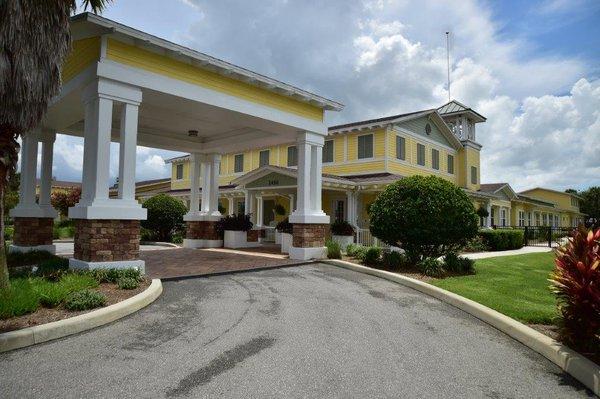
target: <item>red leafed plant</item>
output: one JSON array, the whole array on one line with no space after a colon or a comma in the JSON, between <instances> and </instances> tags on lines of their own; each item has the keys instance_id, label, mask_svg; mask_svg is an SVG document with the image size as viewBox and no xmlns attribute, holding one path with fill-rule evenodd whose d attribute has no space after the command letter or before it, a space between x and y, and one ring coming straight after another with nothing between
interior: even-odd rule
<instances>
[{"instance_id":1,"label":"red leafed plant","mask_svg":"<svg viewBox=\"0 0 600 399\"><path fill-rule=\"evenodd\" d=\"M570 346L595 359L600 358L600 229L593 231L580 226L566 244L557 251L555 262L555 268L551 276L552 289L557 297L559 311L562 319L560 332L562 341Z\"/></svg>"}]
</instances>

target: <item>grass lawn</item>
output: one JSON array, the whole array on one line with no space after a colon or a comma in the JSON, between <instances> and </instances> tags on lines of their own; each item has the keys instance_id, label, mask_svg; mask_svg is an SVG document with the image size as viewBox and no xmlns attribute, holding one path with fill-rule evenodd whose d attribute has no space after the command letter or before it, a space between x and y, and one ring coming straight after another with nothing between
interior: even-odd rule
<instances>
[{"instance_id":1,"label":"grass lawn","mask_svg":"<svg viewBox=\"0 0 600 399\"><path fill-rule=\"evenodd\" d=\"M551 252L490 258L477 260L475 264L476 274L467 276L453 277L429 281L434 285L468 298L498 311L521 322L535 324L553 324L553 320L558 314L556 308L556 299L549 289L548 277L554 266L553 261L555 255Z\"/></svg>"}]
</instances>

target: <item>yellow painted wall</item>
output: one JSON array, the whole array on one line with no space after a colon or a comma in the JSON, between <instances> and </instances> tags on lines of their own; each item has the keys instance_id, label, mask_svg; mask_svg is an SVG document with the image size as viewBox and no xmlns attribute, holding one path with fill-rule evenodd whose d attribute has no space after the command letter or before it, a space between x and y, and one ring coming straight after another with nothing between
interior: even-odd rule
<instances>
[{"instance_id":1,"label":"yellow painted wall","mask_svg":"<svg viewBox=\"0 0 600 399\"><path fill-rule=\"evenodd\" d=\"M522 193L527 196L556 204L560 208L574 212L579 212L579 208L571 205L571 195L567 193L564 193L548 190L541 188L537 188Z\"/></svg>"},{"instance_id":2,"label":"yellow painted wall","mask_svg":"<svg viewBox=\"0 0 600 399\"><path fill-rule=\"evenodd\" d=\"M114 61L151 72L232 95L256 103L268 106L314 120L322 121L324 112L320 108L235 79L223 76L217 73L146 50L112 39L108 39L107 58Z\"/></svg>"},{"instance_id":3,"label":"yellow painted wall","mask_svg":"<svg viewBox=\"0 0 600 399\"><path fill-rule=\"evenodd\" d=\"M81 72L89 65L93 62L98 60L100 56L100 37L92 37L85 39L77 40L72 43L72 50L67 57L62 67L61 74L62 82L65 83Z\"/></svg>"},{"instance_id":4,"label":"yellow painted wall","mask_svg":"<svg viewBox=\"0 0 600 399\"><path fill-rule=\"evenodd\" d=\"M362 162L356 163L351 163L332 165L331 166L327 165L323 166L323 172L325 173L338 175L342 176L347 175L363 174L372 173L385 172L385 162L382 160L379 161Z\"/></svg>"},{"instance_id":5,"label":"yellow painted wall","mask_svg":"<svg viewBox=\"0 0 600 399\"><path fill-rule=\"evenodd\" d=\"M480 154L478 150L468 147L459 152L458 161L458 171L459 175L458 180L460 186L476 191L480 189L480 178L481 174L480 165ZM471 184L471 166L475 166L477 169L477 184Z\"/></svg>"}]
</instances>

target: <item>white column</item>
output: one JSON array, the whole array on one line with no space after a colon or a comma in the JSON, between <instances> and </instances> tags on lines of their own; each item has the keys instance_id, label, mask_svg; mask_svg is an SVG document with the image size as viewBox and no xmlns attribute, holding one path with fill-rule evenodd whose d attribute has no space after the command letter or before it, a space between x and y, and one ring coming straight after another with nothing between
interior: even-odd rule
<instances>
[{"instance_id":1,"label":"white column","mask_svg":"<svg viewBox=\"0 0 600 399\"><path fill-rule=\"evenodd\" d=\"M229 197L228 200L228 215L232 215L235 213L234 210L234 199L233 197Z\"/></svg>"},{"instance_id":2,"label":"white column","mask_svg":"<svg viewBox=\"0 0 600 399\"><path fill-rule=\"evenodd\" d=\"M118 198L127 201L135 201L135 181L136 155L138 116L138 104L124 103L122 108L120 128L120 141L119 164L119 175Z\"/></svg>"},{"instance_id":3,"label":"white column","mask_svg":"<svg viewBox=\"0 0 600 399\"><path fill-rule=\"evenodd\" d=\"M290 194L289 197L289 214L291 214L295 209L295 204L294 202L295 196L294 194Z\"/></svg>"},{"instance_id":4,"label":"white column","mask_svg":"<svg viewBox=\"0 0 600 399\"><path fill-rule=\"evenodd\" d=\"M486 219L486 225L487 227L491 227L492 209L491 205L491 201L488 201L487 205L487 209L488 215Z\"/></svg>"},{"instance_id":5,"label":"white column","mask_svg":"<svg viewBox=\"0 0 600 399\"><path fill-rule=\"evenodd\" d=\"M206 155L202 155L201 158L202 180L202 193L201 214L208 215L210 211L210 198L211 176L211 164L207 159Z\"/></svg>"},{"instance_id":6,"label":"white column","mask_svg":"<svg viewBox=\"0 0 600 399\"><path fill-rule=\"evenodd\" d=\"M314 213L322 213L322 145L317 144L313 144L311 150L311 175L310 180L311 190L311 208Z\"/></svg>"},{"instance_id":7,"label":"white column","mask_svg":"<svg viewBox=\"0 0 600 399\"><path fill-rule=\"evenodd\" d=\"M257 201L256 218L256 226L262 226L263 218L263 210L264 212L263 205L263 200L262 196L258 196L256 197Z\"/></svg>"},{"instance_id":8,"label":"white column","mask_svg":"<svg viewBox=\"0 0 600 399\"><path fill-rule=\"evenodd\" d=\"M57 213L54 209L51 204L52 169L53 165L53 147L56 136L55 131L44 131L40 136L40 140L42 144L42 157L41 162L42 162L40 174L40 190L39 205L42 209L46 217L53 218L57 217Z\"/></svg>"},{"instance_id":9,"label":"white column","mask_svg":"<svg viewBox=\"0 0 600 399\"><path fill-rule=\"evenodd\" d=\"M297 187L298 192L297 207L297 212L303 215L310 214L311 206L311 188L310 179L312 174L311 171L311 146L306 140L299 140L297 146L298 160L298 164L297 168L298 172Z\"/></svg>"},{"instance_id":10,"label":"white column","mask_svg":"<svg viewBox=\"0 0 600 399\"><path fill-rule=\"evenodd\" d=\"M244 212L245 214L249 214L250 206L250 202L251 202L250 198L250 194L248 190L245 190L244 193Z\"/></svg>"},{"instance_id":11,"label":"white column","mask_svg":"<svg viewBox=\"0 0 600 399\"><path fill-rule=\"evenodd\" d=\"M108 199L109 175L110 144L112 125L112 115L113 101L108 98L96 96L88 99L85 105L84 140L84 150L82 186L82 193L81 198L86 205L92 205L98 201L102 202Z\"/></svg>"},{"instance_id":12,"label":"white column","mask_svg":"<svg viewBox=\"0 0 600 399\"><path fill-rule=\"evenodd\" d=\"M210 164L210 178L209 213L210 216L218 217L222 216L218 209L219 189L219 164L221 160L221 156L218 154L208 154L207 159Z\"/></svg>"},{"instance_id":13,"label":"white column","mask_svg":"<svg viewBox=\"0 0 600 399\"><path fill-rule=\"evenodd\" d=\"M352 226L357 227L357 208L356 193L352 191L347 191L347 217L348 221Z\"/></svg>"},{"instance_id":14,"label":"white column","mask_svg":"<svg viewBox=\"0 0 600 399\"><path fill-rule=\"evenodd\" d=\"M44 212L36 202L37 168L38 140L40 136L40 131L36 129L26 133L22 138L21 151L21 171L19 193L19 202L16 207L9 212L10 216L15 217L45 217Z\"/></svg>"},{"instance_id":15,"label":"white column","mask_svg":"<svg viewBox=\"0 0 600 399\"><path fill-rule=\"evenodd\" d=\"M190 202L188 214L184 215L184 220L189 221L193 220L197 220L200 213L199 210L200 203L199 192L200 163L201 155L196 153L191 153L189 159L189 167L190 189Z\"/></svg>"}]
</instances>

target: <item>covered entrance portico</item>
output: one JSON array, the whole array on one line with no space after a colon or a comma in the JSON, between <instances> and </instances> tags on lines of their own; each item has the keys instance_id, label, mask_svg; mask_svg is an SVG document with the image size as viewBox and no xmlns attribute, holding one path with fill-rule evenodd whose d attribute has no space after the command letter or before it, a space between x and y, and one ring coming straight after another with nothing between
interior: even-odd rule
<instances>
[{"instance_id":1,"label":"covered entrance portico","mask_svg":"<svg viewBox=\"0 0 600 399\"><path fill-rule=\"evenodd\" d=\"M146 218L146 211L134 198L135 188L136 145L192 153L192 184L190 212L186 216L188 245L198 247L214 246L219 239L213 226L221 216L218 207L218 175L220 154L297 141L299 151L299 171L296 210L290 219L294 222L294 245L298 248L290 257L305 259L322 253L323 242L310 239L306 231L323 228L330 220L321 209L321 150L327 130L323 122L324 110L341 110L340 104L92 14L83 14L72 18L73 51L63 68L63 88L49 108L37 134L28 135L23 145L21 203L11 215L24 221L15 225L17 232L43 224L54 215L45 198L52 167L51 151L44 152L40 201L35 203L35 181L37 142L50 143L56 133L84 137L82 192L80 203L69 210L69 216L76 220L75 253L69 264L74 268L145 267L139 257L139 221ZM119 142L118 198L109 198L110 141ZM48 244L47 230L41 228L35 241L15 242L21 251ZM202 186L202 208L199 207L200 186Z\"/></svg>"}]
</instances>

